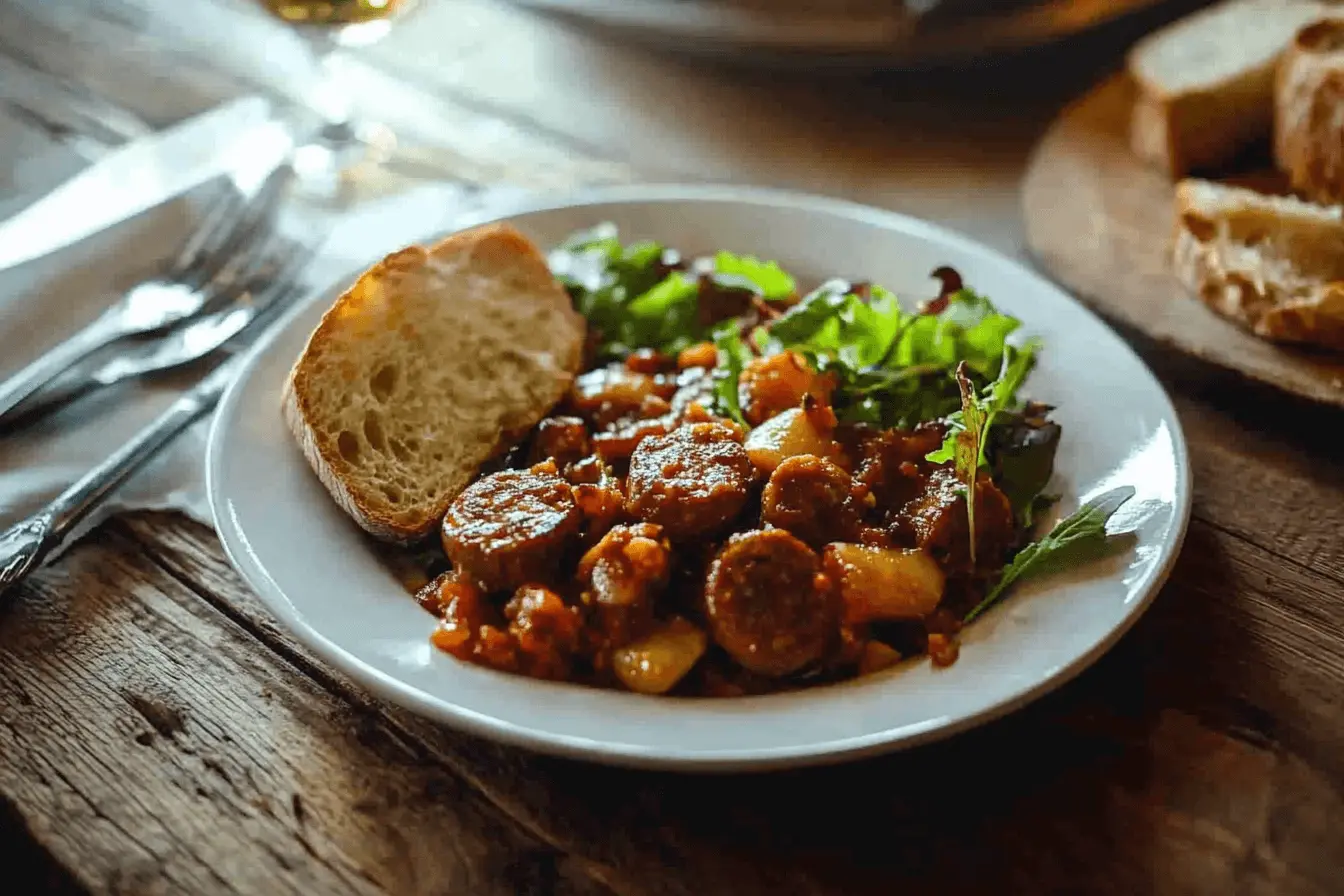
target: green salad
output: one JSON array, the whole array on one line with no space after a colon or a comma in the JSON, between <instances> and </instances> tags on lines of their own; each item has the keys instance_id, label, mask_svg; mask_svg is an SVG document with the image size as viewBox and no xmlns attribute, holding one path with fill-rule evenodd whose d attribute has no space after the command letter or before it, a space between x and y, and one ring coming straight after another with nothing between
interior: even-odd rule
<instances>
[{"instance_id":1,"label":"green salad","mask_svg":"<svg viewBox=\"0 0 1344 896\"><path fill-rule=\"evenodd\" d=\"M905 302L876 282L830 279L805 289L799 278L774 261L724 250L691 259L656 241L623 242L615 226L606 224L572 235L550 254L550 266L590 325L590 365L619 364L640 353L671 359L712 345L714 356L707 410L747 431L771 424L747 412L752 396L743 376L763 359L788 353L826 383L824 402L834 416L837 444L868 444L881 433L916 434L930 446L906 473L926 486L899 507L893 501L869 514L870 529L901 544L930 545L954 587L942 605L962 623L971 621L1020 582L1091 560L1120 546L1126 539L1107 533L1108 520L1135 492L1126 486L1097 496L1041 534L1039 521L1059 497L1049 491L1057 449L1065 433L1050 417L1054 408L1029 398L1029 378L1045 346L1036 338L1021 338L1022 323L946 267L932 272L930 296L918 304ZM929 490L954 480L933 502L943 511L953 502L964 521L951 526L930 510ZM861 449L849 450L849 470L858 482L866 471ZM937 540L954 531L963 546ZM888 468L869 478L895 475Z\"/></svg>"}]
</instances>

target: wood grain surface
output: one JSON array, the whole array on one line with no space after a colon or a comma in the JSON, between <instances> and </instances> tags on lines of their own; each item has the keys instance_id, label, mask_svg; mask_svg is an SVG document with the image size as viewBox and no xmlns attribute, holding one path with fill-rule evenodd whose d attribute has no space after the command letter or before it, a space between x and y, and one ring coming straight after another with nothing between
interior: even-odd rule
<instances>
[{"instance_id":1,"label":"wood grain surface","mask_svg":"<svg viewBox=\"0 0 1344 896\"><path fill-rule=\"evenodd\" d=\"M533 755L460 734L378 700L322 664L279 627L231 569L213 532L173 514L136 514L110 522L35 577L0 615L0 866L22 893L342 893L618 896L801 894L1333 894L1344 872L1344 465L1334 439L1344 414L1223 372L1136 330L1122 328L1172 393L1191 448L1195 505L1186 547L1154 606L1117 647L1076 680L1017 714L941 744L843 767L753 776L694 777L613 769ZM408 83L388 110L462 157L463 178L485 176L500 159L550 185L591 176L664 178L695 173L864 198L952 223L1011 252L1020 244L1016 184L1032 143L1070 90L1081 90L1104 60L1092 46L951 83L806 83L718 73L592 41L484 0L425 5L425 19L357 61L378 91ZM128 102L191 107L260 81L171 59L183 76L161 80L148 60L94 54L95 45L125 46L156 0L19 0L0 8L0 47L19 40L51 67L100 71ZM45 26L18 13L64 14L84 53L64 56ZM263 37L241 10L237 33L259 47ZM1004 87L992 97L974 86L985 78Z\"/></svg>"},{"instance_id":2,"label":"wood grain surface","mask_svg":"<svg viewBox=\"0 0 1344 896\"><path fill-rule=\"evenodd\" d=\"M1029 249L1054 277L1104 315L1123 322L1167 344L1212 363L1295 394L1337 406L1344 406L1344 355L1275 344L1259 339L1237 324L1215 314L1180 286L1171 271L1169 248L1174 225L1173 184L1168 177L1144 164L1128 150L1128 125L1135 87L1126 75L1115 75L1065 109L1050 127L1031 157L1021 195ZM1261 180L1260 171L1241 171L1241 182Z\"/></svg>"}]
</instances>

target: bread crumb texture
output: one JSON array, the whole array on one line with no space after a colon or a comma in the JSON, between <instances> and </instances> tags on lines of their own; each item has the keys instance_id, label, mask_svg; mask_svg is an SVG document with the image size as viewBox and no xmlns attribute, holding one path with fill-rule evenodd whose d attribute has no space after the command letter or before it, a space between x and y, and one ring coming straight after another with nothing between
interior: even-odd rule
<instances>
[{"instance_id":1,"label":"bread crumb texture","mask_svg":"<svg viewBox=\"0 0 1344 896\"><path fill-rule=\"evenodd\" d=\"M291 428L314 469L337 500L369 532L392 541L414 541L434 529L450 501L471 481L481 464L509 440L531 429L564 394L581 364L584 322L572 309L567 293L553 278L539 249L509 225L492 225L452 236L433 248L411 247L391 255L365 273L327 312L291 373L287 402Z\"/></svg>"}]
</instances>

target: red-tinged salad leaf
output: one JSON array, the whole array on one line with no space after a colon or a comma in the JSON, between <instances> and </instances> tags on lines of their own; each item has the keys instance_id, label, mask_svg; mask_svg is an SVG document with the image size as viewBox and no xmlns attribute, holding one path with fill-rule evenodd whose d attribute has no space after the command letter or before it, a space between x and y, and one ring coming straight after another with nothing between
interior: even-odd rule
<instances>
[{"instance_id":1,"label":"red-tinged salad leaf","mask_svg":"<svg viewBox=\"0 0 1344 896\"><path fill-rule=\"evenodd\" d=\"M1053 474L1055 456L1062 433L1060 425L1045 418L1050 410L1047 406L1029 403L1022 411L1009 413L999 412L990 431L987 450L991 478L1009 500L1019 526L1028 531L1033 527L1037 515L1054 503L1055 498L1043 494Z\"/></svg>"},{"instance_id":2,"label":"red-tinged salad leaf","mask_svg":"<svg viewBox=\"0 0 1344 896\"><path fill-rule=\"evenodd\" d=\"M1107 524L1118 509L1135 495L1135 488L1125 485L1091 499L1071 515L1057 523L1047 535L1022 549L1003 570L997 583L992 587L983 600L963 618L969 623L998 601L1011 586L1020 581L1056 572L1101 558L1132 541L1134 535L1108 535Z\"/></svg>"}]
</instances>

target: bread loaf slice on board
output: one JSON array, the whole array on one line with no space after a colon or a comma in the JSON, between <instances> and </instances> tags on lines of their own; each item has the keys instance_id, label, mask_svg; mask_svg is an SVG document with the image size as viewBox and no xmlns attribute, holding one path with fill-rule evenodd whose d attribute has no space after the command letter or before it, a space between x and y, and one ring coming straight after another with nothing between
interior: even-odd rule
<instances>
[{"instance_id":1,"label":"bread loaf slice on board","mask_svg":"<svg viewBox=\"0 0 1344 896\"><path fill-rule=\"evenodd\" d=\"M1288 176L1293 189L1314 200L1329 204L1344 201L1344 6L1340 6L1338 17L1320 19L1300 29L1280 62L1276 86L1276 110L1274 152L1277 165Z\"/></svg>"},{"instance_id":2,"label":"bread loaf slice on board","mask_svg":"<svg viewBox=\"0 0 1344 896\"><path fill-rule=\"evenodd\" d=\"M1320 17L1328 5L1304 0L1227 0L1182 19L1138 41L1129 52L1126 65L1138 89L1130 127L1131 150L1173 178L1226 163L1246 147L1271 135L1274 111L1274 86L1277 63L1299 28Z\"/></svg>"},{"instance_id":3,"label":"bread loaf slice on board","mask_svg":"<svg viewBox=\"0 0 1344 896\"><path fill-rule=\"evenodd\" d=\"M1186 179L1177 184L1173 263L1176 275L1184 286L1216 312L1239 323L1257 335L1273 341L1312 344L1344 351L1344 214L1338 206L1319 206L1293 197L1264 195L1250 190L1197 179Z\"/></svg>"},{"instance_id":4,"label":"bread loaf slice on board","mask_svg":"<svg viewBox=\"0 0 1344 896\"><path fill-rule=\"evenodd\" d=\"M391 255L369 269L326 313L292 369L283 396L284 418L310 465L337 503L366 531L384 541L408 545L432 533L452 499L472 480L481 464L544 417L566 392L581 366L586 324L550 271L543 253L510 224L493 224L452 235L431 248L413 246Z\"/></svg>"}]
</instances>

